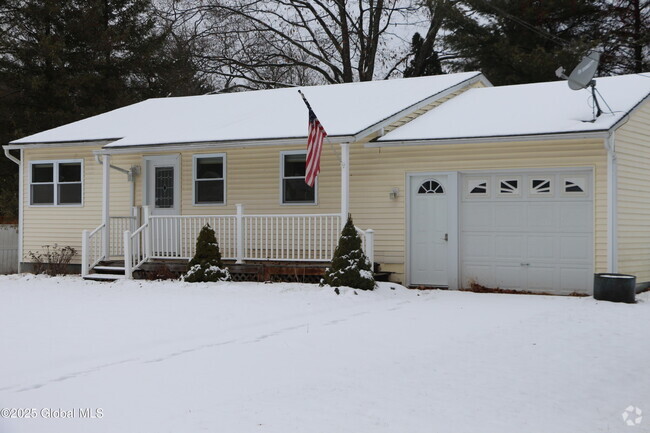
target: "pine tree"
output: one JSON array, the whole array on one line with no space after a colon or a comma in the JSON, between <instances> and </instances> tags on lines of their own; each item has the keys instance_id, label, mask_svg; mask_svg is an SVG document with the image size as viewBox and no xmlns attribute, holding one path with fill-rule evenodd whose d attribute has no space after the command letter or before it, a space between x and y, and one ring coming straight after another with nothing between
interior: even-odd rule
<instances>
[{"instance_id":1,"label":"pine tree","mask_svg":"<svg viewBox=\"0 0 650 433\"><path fill-rule=\"evenodd\" d=\"M228 281L231 279L228 269L223 265L219 248L214 231L207 223L201 230L197 238L195 254L188 265L189 268L186 274L182 276L182 280L188 282L205 282Z\"/></svg>"},{"instance_id":2,"label":"pine tree","mask_svg":"<svg viewBox=\"0 0 650 433\"><path fill-rule=\"evenodd\" d=\"M606 71L618 74L647 72L650 68L650 0L607 0L604 9L606 13L606 18L603 23L605 34L602 41L604 54L601 58L601 63L606 62L610 69Z\"/></svg>"},{"instance_id":3,"label":"pine tree","mask_svg":"<svg viewBox=\"0 0 650 433\"><path fill-rule=\"evenodd\" d=\"M372 265L363 251L361 241L350 215L342 232L332 260L332 266L326 270L321 283L329 285L333 287L346 286L363 290L373 290L376 286L372 270Z\"/></svg>"},{"instance_id":4,"label":"pine tree","mask_svg":"<svg viewBox=\"0 0 650 433\"><path fill-rule=\"evenodd\" d=\"M460 59L452 67L457 70L480 70L496 85L527 83L558 80L554 72L561 64L570 71L588 50L599 44L603 37L602 25L605 13L601 0L463 0L458 2L449 14L445 22L446 35L443 40L450 50L455 51Z\"/></svg>"},{"instance_id":5,"label":"pine tree","mask_svg":"<svg viewBox=\"0 0 650 433\"><path fill-rule=\"evenodd\" d=\"M409 64L404 71L404 77L413 77L435 75L443 74L441 63L433 45L429 46L425 46L425 40L420 34L416 32L412 39L410 52L413 57Z\"/></svg>"},{"instance_id":6,"label":"pine tree","mask_svg":"<svg viewBox=\"0 0 650 433\"><path fill-rule=\"evenodd\" d=\"M197 47L188 43L179 47L179 39L160 23L151 0L3 0L0 3L0 144L5 144L11 140L78 120L152 97L177 96L195 92L206 93L205 81L196 77L198 66L187 60L189 52L179 53L180 48L191 51ZM17 214L17 168L0 155L0 197L4 206L0 206L0 216Z\"/></svg>"}]
</instances>

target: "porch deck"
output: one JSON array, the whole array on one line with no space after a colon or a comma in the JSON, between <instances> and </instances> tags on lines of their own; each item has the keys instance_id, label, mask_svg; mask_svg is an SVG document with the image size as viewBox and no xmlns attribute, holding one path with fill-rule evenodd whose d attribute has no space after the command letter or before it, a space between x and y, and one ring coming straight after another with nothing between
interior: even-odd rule
<instances>
[{"instance_id":1,"label":"porch deck","mask_svg":"<svg viewBox=\"0 0 650 433\"><path fill-rule=\"evenodd\" d=\"M240 275L241 280L264 281L274 280L275 276L282 281L301 281L318 282L332 257L337 244L343 220L341 214L318 214L244 215L243 205L237 205L237 215L177 215L171 216L151 215L147 206L133 210L133 216L111 216L108 224L103 224L92 231L84 230L82 236L82 275L87 276L95 271L119 273L127 279L153 272L154 268L165 268L167 272L182 272L195 252L196 239L201 229L208 224L213 228L225 262L231 265L232 272ZM362 247L370 262L374 263L374 231L357 229L362 241ZM120 262L119 266L109 264Z\"/></svg>"},{"instance_id":2,"label":"porch deck","mask_svg":"<svg viewBox=\"0 0 650 433\"><path fill-rule=\"evenodd\" d=\"M234 281L277 282L319 283L329 263L318 264L310 262L255 262L238 264L231 260L224 260L224 264L228 267ZM132 275L137 279L157 279L176 278L187 270L187 260L181 259L156 259L145 263ZM124 267L124 260L102 261L99 266L119 269ZM389 281L390 272L381 272L376 264L374 275L376 281ZM107 271L104 275L111 275Z\"/></svg>"}]
</instances>

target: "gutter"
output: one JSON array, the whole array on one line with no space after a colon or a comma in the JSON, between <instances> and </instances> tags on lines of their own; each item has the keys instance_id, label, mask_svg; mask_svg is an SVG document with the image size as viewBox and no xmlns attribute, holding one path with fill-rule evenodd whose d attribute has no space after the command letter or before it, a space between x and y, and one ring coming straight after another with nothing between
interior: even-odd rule
<instances>
[{"instance_id":1,"label":"gutter","mask_svg":"<svg viewBox=\"0 0 650 433\"><path fill-rule=\"evenodd\" d=\"M608 130L590 132L572 132L543 134L521 135L490 136L429 139L400 140L392 141L376 141L365 143L363 147L374 148L408 146L439 145L484 143L503 142L535 141L550 140L583 139L606 139L608 136Z\"/></svg>"},{"instance_id":2,"label":"gutter","mask_svg":"<svg viewBox=\"0 0 650 433\"><path fill-rule=\"evenodd\" d=\"M18 143L13 142L2 147L11 150L30 149L53 148L60 147L83 146L103 146L120 139L118 138L114 139L108 139L96 140L80 141L58 142L48 142Z\"/></svg>"},{"instance_id":3,"label":"gutter","mask_svg":"<svg viewBox=\"0 0 650 433\"><path fill-rule=\"evenodd\" d=\"M97 155L105 155L143 153L174 152L210 149L221 149L245 147L274 146L305 145L307 136L298 138L288 138L265 140L224 141L222 142L214 141L165 144L138 145L105 147L99 150L92 151ZM330 136L327 138L337 141L344 142L348 142L354 138L353 136Z\"/></svg>"}]
</instances>

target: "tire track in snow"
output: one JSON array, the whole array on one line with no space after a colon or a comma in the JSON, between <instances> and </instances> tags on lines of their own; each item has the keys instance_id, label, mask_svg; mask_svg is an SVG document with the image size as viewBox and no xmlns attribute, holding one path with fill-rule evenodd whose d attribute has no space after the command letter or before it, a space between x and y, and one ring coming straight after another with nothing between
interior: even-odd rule
<instances>
[{"instance_id":1,"label":"tire track in snow","mask_svg":"<svg viewBox=\"0 0 650 433\"><path fill-rule=\"evenodd\" d=\"M333 320L303 322L282 327L272 332L267 331L259 335L248 338L233 338L223 341L198 345L181 350L177 350L154 358L145 359L141 358L130 358L64 374L52 379L29 385L16 385L0 388L0 391L13 391L19 393L37 390L51 384L63 382L122 365L132 363L155 364L181 356L236 343L245 344L255 344L276 337L305 328L309 330L310 326L332 326L341 324L371 314L383 314L403 309L406 305L411 304L412 300L403 300L396 303L391 303L393 307L358 311ZM384 306L382 302L365 306L369 307ZM325 315L333 311L320 312L316 317ZM426 298L421 301L430 300Z\"/></svg>"}]
</instances>

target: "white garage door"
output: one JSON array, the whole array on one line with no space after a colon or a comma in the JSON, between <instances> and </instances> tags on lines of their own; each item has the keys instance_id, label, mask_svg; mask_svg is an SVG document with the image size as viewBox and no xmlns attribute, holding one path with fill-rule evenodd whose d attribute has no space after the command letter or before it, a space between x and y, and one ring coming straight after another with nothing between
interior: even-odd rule
<instances>
[{"instance_id":1,"label":"white garage door","mask_svg":"<svg viewBox=\"0 0 650 433\"><path fill-rule=\"evenodd\" d=\"M590 290L593 274L593 200L591 171L560 171L556 172L522 173L492 173L464 175L462 179L460 215L460 257L461 283L467 288L472 282L484 287L527 290L532 291L558 293L584 292Z\"/></svg>"}]
</instances>

